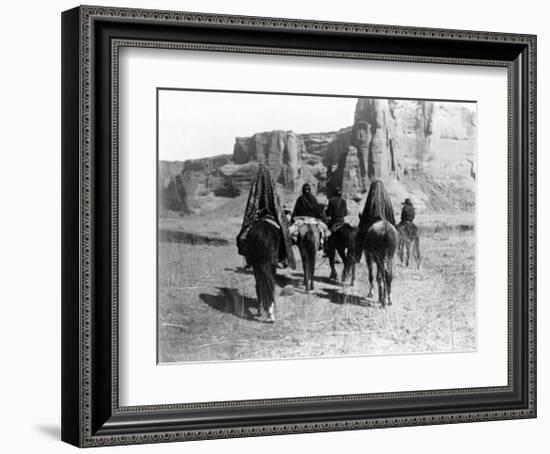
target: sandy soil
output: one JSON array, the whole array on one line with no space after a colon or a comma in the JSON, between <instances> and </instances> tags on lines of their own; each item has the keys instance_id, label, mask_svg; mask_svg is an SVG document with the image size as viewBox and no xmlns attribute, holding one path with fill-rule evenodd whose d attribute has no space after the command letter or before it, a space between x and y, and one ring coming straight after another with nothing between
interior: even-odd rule
<instances>
[{"instance_id":1,"label":"sandy soil","mask_svg":"<svg viewBox=\"0 0 550 454\"><path fill-rule=\"evenodd\" d=\"M224 215L200 215L184 218L173 216L161 219L160 230L171 234L160 236L159 253L159 312L158 316L159 358L161 362L294 358L351 355L470 351L476 348L475 325L475 234L473 230L473 214L418 216L417 223L422 230L421 247L424 261L420 270L396 265L392 295L393 305L382 310L375 299L367 299L367 271L364 261L358 266L356 284L351 288L329 280L328 262L319 255L316 272L316 289L308 293L303 289L301 262L296 270L279 270L275 324L267 324L254 318L256 299L253 276L244 270L242 257L237 254L234 240L240 225L240 219L230 216L229 212ZM294 287L293 295L280 296L281 288L290 285Z\"/></svg>"}]
</instances>

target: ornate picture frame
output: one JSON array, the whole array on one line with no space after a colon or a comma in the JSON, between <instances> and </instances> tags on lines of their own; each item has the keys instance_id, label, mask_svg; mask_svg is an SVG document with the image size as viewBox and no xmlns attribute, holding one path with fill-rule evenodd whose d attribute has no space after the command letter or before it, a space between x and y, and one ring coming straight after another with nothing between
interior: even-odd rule
<instances>
[{"instance_id":1,"label":"ornate picture frame","mask_svg":"<svg viewBox=\"0 0 550 454\"><path fill-rule=\"evenodd\" d=\"M498 420L536 417L536 36L528 35L255 17L83 6L62 13L62 432L62 440L81 447L297 433ZM508 214L508 386L461 388L384 393L374 393L194 403L190 402L124 407L119 404L119 351L118 322L119 233L118 156L118 55L122 47L147 47L153 49L203 50L217 52L485 66L507 68L508 81L508 188Z\"/></svg>"}]
</instances>

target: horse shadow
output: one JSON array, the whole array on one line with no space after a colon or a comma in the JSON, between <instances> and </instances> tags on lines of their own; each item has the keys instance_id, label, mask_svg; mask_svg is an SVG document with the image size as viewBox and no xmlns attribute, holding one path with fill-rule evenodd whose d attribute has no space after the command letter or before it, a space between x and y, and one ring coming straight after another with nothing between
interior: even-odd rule
<instances>
[{"instance_id":1,"label":"horse shadow","mask_svg":"<svg viewBox=\"0 0 550 454\"><path fill-rule=\"evenodd\" d=\"M230 268L225 268L224 271L228 271L233 272L237 274L251 275L252 274L252 270L251 269L247 269L243 266L236 266L238 267Z\"/></svg>"},{"instance_id":2,"label":"horse shadow","mask_svg":"<svg viewBox=\"0 0 550 454\"><path fill-rule=\"evenodd\" d=\"M227 313L239 318L246 320L259 321L253 314L252 309L257 309L257 300L241 295L237 289L225 287L216 287L219 293L214 295L205 293L199 294L199 298L205 303L212 308L223 313Z\"/></svg>"},{"instance_id":3,"label":"horse shadow","mask_svg":"<svg viewBox=\"0 0 550 454\"><path fill-rule=\"evenodd\" d=\"M320 296L328 299L331 303L340 305L344 305L348 304L363 307L373 307L374 305L373 301L370 300L365 297L343 293L345 292L341 289L337 288L324 288L320 290L325 294Z\"/></svg>"},{"instance_id":4,"label":"horse shadow","mask_svg":"<svg viewBox=\"0 0 550 454\"><path fill-rule=\"evenodd\" d=\"M315 276L315 282L317 282L332 285L337 285L341 283L339 279L337 280L331 279L330 277L326 276Z\"/></svg>"},{"instance_id":5,"label":"horse shadow","mask_svg":"<svg viewBox=\"0 0 550 454\"><path fill-rule=\"evenodd\" d=\"M292 285L295 289L304 282L302 277L297 277L298 275L297 273L287 274L279 274L275 273L275 281L277 285L284 288L288 285Z\"/></svg>"}]
</instances>

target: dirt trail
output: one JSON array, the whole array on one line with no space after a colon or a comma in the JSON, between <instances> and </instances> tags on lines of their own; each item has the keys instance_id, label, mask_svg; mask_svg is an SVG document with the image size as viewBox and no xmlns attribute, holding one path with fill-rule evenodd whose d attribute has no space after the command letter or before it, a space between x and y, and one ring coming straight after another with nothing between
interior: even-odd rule
<instances>
[{"instance_id":1,"label":"dirt trail","mask_svg":"<svg viewBox=\"0 0 550 454\"><path fill-rule=\"evenodd\" d=\"M358 266L356 284L352 287L345 287L329 280L329 263L319 255L316 273L316 289L308 293L303 289L301 262L296 270L278 270L276 320L274 324L266 324L254 318L256 299L252 274L244 271L242 257L237 255L234 243L226 245L165 242L159 244L159 341L161 362L294 358L352 355L463 351L475 349L475 235L473 230L451 229L430 229L422 239L423 267L419 270L396 265L392 297L394 305L382 310L376 301L367 299L367 271L363 262ZM280 296L280 290L284 285L291 285L296 289L292 296Z\"/></svg>"}]
</instances>

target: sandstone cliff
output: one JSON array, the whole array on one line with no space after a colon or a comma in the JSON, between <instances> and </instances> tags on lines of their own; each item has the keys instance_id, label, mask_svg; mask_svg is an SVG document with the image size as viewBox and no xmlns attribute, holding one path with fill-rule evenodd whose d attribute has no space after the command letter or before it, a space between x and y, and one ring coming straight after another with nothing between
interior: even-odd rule
<instances>
[{"instance_id":1,"label":"sandstone cliff","mask_svg":"<svg viewBox=\"0 0 550 454\"><path fill-rule=\"evenodd\" d=\"M290 201L307 181L321 198L330 197L336 187L341 187L352 205L361 203L372 179L382 178L397 208L406 196L411 198L419 210L472 210L475 205L475 177L476 123L475 112L461 104L446 102L360 98L357 102L352 125L337 131L301 134L291 131L275 131L259 132L250 137L236 137L233 153L179 163L159 163L159 182L161 192L167 193L162 202L168 210L184 211L184 199L209 196L235 197L247 191L259 164L265 164Z\"/></svg>"},{"instance_id":2,"label":"sandstone cliff","mask_svg":"<svg viewBox=\"0 0 550 454\"><path fill-rule=\"evenodd\" d=\"M294 190L301 184L302 178L302 156L305 150L305 146L304 142L295 132L289 131L272 131L268 132L258 133L251 137L247 138L236 138L233 154L233 160L235 164L244 164L253 161L258 163L267 165L275 181L290 190Z\"/></svg>"}]
</instances>

